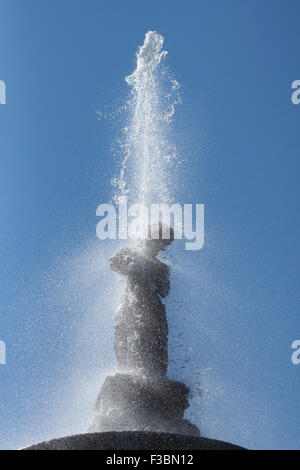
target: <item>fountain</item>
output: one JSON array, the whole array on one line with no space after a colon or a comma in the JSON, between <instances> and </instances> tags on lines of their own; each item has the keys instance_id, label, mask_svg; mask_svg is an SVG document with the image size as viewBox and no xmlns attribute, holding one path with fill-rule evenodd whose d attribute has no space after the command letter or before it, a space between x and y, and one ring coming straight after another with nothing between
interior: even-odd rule
<instances>
[{"instance_id":1,"label":"fountain","mask_svg":"<svg viewBox=\"0 0 300 470\"><path fill-rule=\"evenodd\" d=\"M237 449L234 445L201 437L197 426L183 417L188 405L189 388L185 384L168 378L168 326L165 307L162 301L170 291L169 267L157 257L174 241L174 232L172 228L159 222L154 226L143 226L145 236L134 245L120 249L110 260L111 269L120 275L124 283L124 293L115 316L114 337L114 349L118 366L118 373L106 377L95 404L96 416L87 433L53 440L32 446L26 449L72 449L123 450L228 449ZM163 38L158 32L149 31L146 35L144 44L137 53L137 66L135 72L126 79L133 92L131 121L128 130L128 140L119 178L116 182L117 188L116 200L125 195L137 199L147 208L155 201L164 202L171 196L168 188L166 167L170 154L165 128L174 111L174 105L162 110L157 70L166 52L162 50ZM126 179L126 172L131 165L134 169L129 189ZM173 88L177 87L177 82L173 81Z\"/></svg>"}]
</instances>

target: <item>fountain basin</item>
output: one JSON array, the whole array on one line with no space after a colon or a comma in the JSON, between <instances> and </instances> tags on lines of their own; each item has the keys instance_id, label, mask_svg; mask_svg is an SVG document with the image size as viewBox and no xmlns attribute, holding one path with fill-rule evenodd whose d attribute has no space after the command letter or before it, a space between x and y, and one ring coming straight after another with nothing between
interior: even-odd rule
<instances>
[{"instance_id":1,"label":"fountain basin","mask_svg":"<svg viewBox=\"0 0 300 470\"><path fill-rule=\"evenodd\" d=\"M27 447L21 450L110 450L114 451L121 450L246 450L243 448L233 444L222 441L206 438L181 434L164 433L143 431L114 431L112 432L88 433L68 436L39 443Z\"/></svg>"}]
</instances>

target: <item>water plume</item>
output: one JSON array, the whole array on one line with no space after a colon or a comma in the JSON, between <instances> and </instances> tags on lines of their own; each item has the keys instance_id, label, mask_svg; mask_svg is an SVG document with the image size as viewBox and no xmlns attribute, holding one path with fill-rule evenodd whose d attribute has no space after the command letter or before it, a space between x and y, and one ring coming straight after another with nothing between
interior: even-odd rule
<instances>
[{"instance_id":1,"label":"water plume","mask_svg":"<svg viewBox=\"0 0 300 470\"><path fill-rule=\"evenodd\" d=\"M127 195L131 201L143 203L147 207L152 203L170 202L173 196L174 174L171 170L176 158L176 146L172 143L170 123L175 111L175 105L180 101L179 92L179 83L171 77L163 61L168 52L163 49L164 37L156 31L150 31L146 34L144 43L139 49L136 55L137 60L135 72L126 77L126 82L131 88L130 97L128 101L128 107L129 111L128 122L124 129L124 138L121 145L122 159L120 176L112 181L116 187L115 199Z\"/></svg>"}]
</instances>

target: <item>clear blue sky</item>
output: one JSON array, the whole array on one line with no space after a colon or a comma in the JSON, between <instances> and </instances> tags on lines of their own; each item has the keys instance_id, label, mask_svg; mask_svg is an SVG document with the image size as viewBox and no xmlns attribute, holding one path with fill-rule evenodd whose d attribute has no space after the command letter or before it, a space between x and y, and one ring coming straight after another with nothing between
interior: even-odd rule
<instances>
[{"instance_id":1,"label":"clear blue sky","mask_svg":"<svg viewBox=\"0 0 300 470\"><path fill-rule=\"evenodd\" d=\"M291 82L299 78L300 2L272 0L131 1L73 0L0 0L0 78L7 84L7 105L0 105L1 270L0 337L7 345L7 365L0 365L0 448L14 448L68 432L84 431L90 417L84 418L91 408L103 374L114 361L111 343L117 284L106 266L109 255L116 247L112 242L104 246L95 237L96 207L111 197L110 179L116 172L117 165L110 150L120 125L117 119L102 122L97 119L97 110L116 109L127 98L124 77L134 70L136 49L149 29L158 30L165 37L168 65L183 87L183 103L177 111L176 124L182 156L187 159L180 178L184 188L177 193L185 202L204 203L206 210L206 245L198 254L174 249L173 257L179 266L174 281L182 295L177 317L173 309L172 328L182 328L185 343L192 344L192 364L184 378L192 384L192 375L199 371L203 400L193 399L191 412L204 434L254 448L300 448L300 414L299 407L300 367L291 364L291 342L300 337L298 280L299 202L299 140L300 106L291 105ZM172 313L172 293L168 307Z\"/></svg>"}]
</instances>

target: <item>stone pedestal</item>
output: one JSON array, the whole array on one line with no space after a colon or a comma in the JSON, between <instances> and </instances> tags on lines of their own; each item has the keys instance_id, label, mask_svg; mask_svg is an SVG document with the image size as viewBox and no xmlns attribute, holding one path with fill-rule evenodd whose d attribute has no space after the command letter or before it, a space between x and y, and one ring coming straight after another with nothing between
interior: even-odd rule
<instances>
[{"instance_id":1,"label":"stone pedestal","mask_svg":"<svg viewBox=\"0 0 300 470\"><path fill-rule=\"evenodd\" d=\"M184 419L184 412L189 407L188 399L189 389L182 383L164 378L154 379L153 377L149 378L138 375L117 373L115 376L108 376L105 381L99 394L96 404L96 417L88 432L123 431L147 431L164 432L178 434L183 434L193 436L201 436L197 426Z\"/></svg>"}]
</instances>

